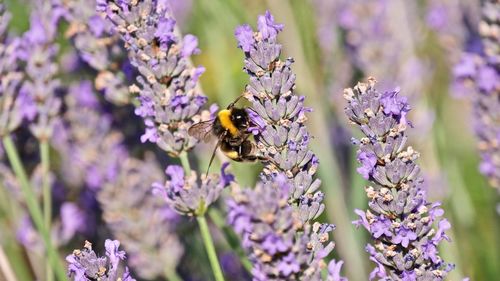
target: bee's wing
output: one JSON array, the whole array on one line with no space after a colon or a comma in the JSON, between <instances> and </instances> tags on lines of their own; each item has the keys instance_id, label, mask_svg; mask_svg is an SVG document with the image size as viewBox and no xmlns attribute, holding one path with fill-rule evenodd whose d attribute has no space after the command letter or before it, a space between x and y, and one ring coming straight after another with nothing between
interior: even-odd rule
<instances>
[{"instance_id":1,"label":"bee's wing","mask_svg":"<svg viewBox=\"0 0 500 281\"><path fill-rule=\"evenodd\" d=\"M205 142L209 142L211 135L212 137L213 120L207 120L209 121L204 121L194 124L188 129L188 133L189 135Z\"/></svg>"}]
</instances>

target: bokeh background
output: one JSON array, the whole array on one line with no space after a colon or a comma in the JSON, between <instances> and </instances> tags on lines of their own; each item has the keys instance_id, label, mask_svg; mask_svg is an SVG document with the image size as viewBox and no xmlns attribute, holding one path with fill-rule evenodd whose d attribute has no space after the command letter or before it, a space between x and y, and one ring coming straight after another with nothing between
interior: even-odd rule
<instances>
[{"instance_id":1,"label":"bokeh background","mask_svg":"<svg viewBox=\"0 0 500 281\"><path fill-rule=\"evenodd\" d=\"M342 90L369 76L377 78L379 90L391 90L399 86L402 95L407 96L412 108L409 118L413 125L409 131L411 145L421 153L420 161L430 201L441 201L453 228L449 232L452 241L442 243L440 250L445 260L456 264L456 268L449 276L449 280L460 280L466 276L474 280L498 280L500 273L500 233L499 194L479 171L480 160L472 123L472 93L457 88L453 79L453 70L464 50L469 50L477 38L477 26L481 18L480 0L441 0L415 1L393 0L270 0L266 1L210 0L177 0L172 3L182 33L197 35L202 53L193 58L194 65L204 65L206 71L201 78L201 87L210 100L224 107L242 93L248 77L242 70L243 55L233 35L235 27L244 23L253 24L258 14L270 9L277 22L286 25L278 40L283 44L283 57L294 57L298 93L306 96L306 105L314 109L309 115L308 125L314 136L311 146L321 161L319 173L325 195L326 211L321 219L338 225L332 236L337 245L332 258L362 261L356 264L346 262L343 272L354 281L357 276L366 276L373 266L363 249L368 237L364 229L357 230L350 222L356 219L354 209L366 209L365 182L356 172L356 153L349 139L357 134L343 113L344 103ZM124 142L132 155L144 159L154 154L163 169L167 163L174 162L153 145L141 144L138 139L143 129L141 119L134 115L132 105L116 105L100 97L100 101L113 118L112 128L124 135ZM184 250L179 250L179 274L187 280L209 280L210 270L204 257L203 247L193 222L179 217L180 222L175 231ZM29 240L19 240L18 225L3 214L0 241L11 257L17 258L20 264L30 261L32 265L21 280L31 280L38 275L37 260L43 260ZM103 212L96 206L96 222L93 231L77 234L59 248L62 256L68 254L75 248L80 248L85 239L92 241L97 249L110 234L109 228L100 217ZM22 33L29 28L30 3L22 0L3 0L13 16L10 28L13 33ZM233 274L232 280L243 280L247 278L227 244L216 238L225 269ZM251 186L258 180L259 164L232 163L232 168L240 184ZM75 50L65 35L69 25L63 25L60 30L58 63L64 64ZM22 158L28 162L37 157L32 137L21 129L18 133L18 143L23 146ZM200 170L205 170L212 146L198 146L196 150ZM74 73L60 73L65 83L93 78L93 71ZM67 195L63 169L55 163L55 176L60 178L58 189ZM53 149L54 159L63 159L55 155L62 152ZM127 200L126 193L115 200Z\"/></svg>"}]
</instances>

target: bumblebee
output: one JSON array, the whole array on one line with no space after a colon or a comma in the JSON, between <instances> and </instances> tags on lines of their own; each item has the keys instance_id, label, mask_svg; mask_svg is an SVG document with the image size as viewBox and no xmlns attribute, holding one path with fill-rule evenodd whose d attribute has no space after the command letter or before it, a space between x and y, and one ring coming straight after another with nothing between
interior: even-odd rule
<instances>
[{"instance_id":1,"label":"bumblebee","mask_svg":"<svg viewBox=\"0 0 500 281\"><path fill-rule=\"evenodd\" d=\"M249 139L251 135L247 130L251 124L249 116L245 108L239 108L235 107L236 102L243 96L240 96L224 109L219 111L214 119L193 124L188 130L189 135L205 142L209 142L211 136L215 136L219 139L213 152L207 170L207 174L215 155L216 150L220 148L223 153L229 158L235 161L242 162L252 162L259 159L261 160L265 159L257 153L257 148L254 142Z\"/></svg>"}]
</instances>

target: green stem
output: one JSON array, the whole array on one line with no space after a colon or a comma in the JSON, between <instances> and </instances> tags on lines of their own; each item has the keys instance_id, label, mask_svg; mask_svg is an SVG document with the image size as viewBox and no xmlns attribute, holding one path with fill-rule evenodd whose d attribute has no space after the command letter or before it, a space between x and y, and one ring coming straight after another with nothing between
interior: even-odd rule
<instances>
[{"instance_id":1,"label":"green stem","mask_svg":"<svg viewBox=\"0 0 500 281\"><path fill-rule=\"evenodd\" d=\"M231 228L226 225L220 211L214 208L210 208L208 212L210 218L218 228L222 230L226 240L231 248L238 256L243 267L251 274L252 268L252 263L250 262L242 248L240 247L240 243L239 239Z\"/></svg>"},{"instance_id":2,"label":"green stem","mask_svg":"<svg viewBox=\"0 0 500 281\"><path fill-rule=\"evenodd\" d=\"M214 245L208 226L205 216L198 216L197 219L202 237L207 253L216 281L224 281L222 270L218 260Z\"/></svg>"},{"instance_id":3,"label":"green stem","mask_svg":"<svg viewBox=\"0 0 500 281\"><path fill-rule=\"evenodd\" d=\"M186 175L190 175L191 173L191 168L189 162L188 156L186 152L182 152L179 156L179 158L184 169L184 171Z\"/></svg>"},{"instance_id":4,"label":"green stem","mask_svg":"<svg viewBox=\"0 0 500 281\"><path fill-rule=\"evenodd\" d=\"M25 199L28 210L33 221L44 242L48 257L58 279L62 281L67 280L64 268L58 257L57 251L53 246L47 228L45 227L42 212L33 190L30 185L26 172L17 152L17 151L11 137L8 135L3 137L3 141L4 147L11 165L17 178L20 182L21 190Z\"/></svg>"},{"instance_id":5,"label":"green stem","mask_svg":"<svg viewBox=\"0 0 500 281\"><path fill-rule=\"evenodd\" d=\"M41 168L42 166L42 179L43 201L43 213L45 226L46 230L50 233L51 226L52 204L50 178L49 172L50 170L50 163L49 144L47 140L40 140ZM46 281L53 281L54 277L50 262L51 261L46 261Z\"/></svg>"},{"instance_id":6,"label":"green stem","mask_svg":"<svg viewBox=\"0 0 500 281\"><path fill-rule=\"evenodd\" d=\"M182 281L182 278L174 271L176 270L170 271L172 270L165 270L164 275L168 281Z\"/></svg>"},{"instance_id":7,"label":"green stem","mask_svg":"<svg viewBox=\"0 0 500 281\"><path fill-rule=\"evenodd\" d=\"M2 273L6 280L7 281L17 281L13 270L2 247L0 246L0 269Z\"/></svg>"}]
</instances>

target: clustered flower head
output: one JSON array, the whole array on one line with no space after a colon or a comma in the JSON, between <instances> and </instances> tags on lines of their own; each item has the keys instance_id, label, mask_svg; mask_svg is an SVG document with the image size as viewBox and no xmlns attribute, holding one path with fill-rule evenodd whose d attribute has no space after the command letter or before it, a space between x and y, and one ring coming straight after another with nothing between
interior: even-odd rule
<instances>
[{"instance_id":1,"label":"clustered flower head","mask_svg":"<svg viewBox=\"0 0 500 281\"><path fill-rule=\"evenodd\" d=\"M480 53L467 52L463 54L461 60L453 69L455 90L468 93L468 96L472 99L474 107L474 130L479 140L478 147L481 154L482 162L480 165L480 170L488 179L490 184L494 187L500 189L500 76L499 72L500 66L500 52L499 48L500 40L499 30L500 16L500 3L485 1L483 9L483 19L479 26L479 32L481 36L482 49Z\"/></svg>"},{"instance_id":2,"label":"clustered flower head","mask_svg":"<svg viewBox=\"0 0 500 281\"><path fill-rule=\"evenodd\" d=\"M105 113L99 103L90 81L81 81L70 86L65 99L66 113L54 124L54 135L52 139L52 144L56 150L60 152L62 165L61 164L62 175L67 184L76 187L84 185L94 192L100 189L104 184L114 182L120 169L120 165L128 156L123 143L123 135L112 128L112 120L110 115Z\"/></svg>"},{"instance_id":3,"label":"clustered flower head","mask_svg":"<svg viewBox=\"0 0 500 281\"><path fill-rule=\"evenodd\" d=\"M316 223L303 226L301 219L298 214L288 203L288 196L291 186L285 176L282 174L271 179L265 179L253 189L243 189L236 192L228 203L228 222L242 238L242 246L250 252L250 258L254 266L252 270L253 280L265 281L270 280L321 280L321 270L326 267L323 258L327 256L334 247L334 243L329 241L329 233L334 229L333 225ZM341 280L339 279L327 279L331 280ZM336 273L332 269L332 274Z\"/></svg>"},{"instance_id":4,"label":"clustered flower head","mask_svg":"<svg viewBox=\"0 0 500 281\"><path fill-rule=\"evenodd\" d=\"M250 76L250 82L246 87L245 97L252 103L252 108L249 112L251 119L256 126L251 128L261 154L267 159L263 173L271 178L278 173L284 173L289 180L291 185L289 192L289 203L298 206L301 220L305 223L318 217L324 211L323 198L323 193L319 191L321 181L313 178L319 163L317 157L309 148L310 136L304 123L307 119L305 113L310 110L303 105L304 97L294 93L296 76L291 69L293 59L289 58L284 61L280 61L281 45L277 43L277 35L283 29L283 25L275 23L272 14L267 13L258 17L258 31L254 32L249 25L242 25L236 29L235 34L238 41L238 45L245 53L244 69Z\"/></svg>"},{"instance_id":5,"label":"clustered flower head","mask_svg":"<svg viewBox=\"0 0 500 281\"><path fill-rule=\"evenodd\" d=\"M90 242L86 241L83 249L79 250L79 249L74 250L72 254L66 257L66 261L69 263L68 268L68 276L72 278L76 281L89 281L94 280L111 281L115 281L119 280L124 281L135 281L135 279L131 277L127 267L125 267L124 271L120 276L119 271L120 262L125 260L126 254L124 251L118 249L120 245L119 240L111 240L107 239L105 242L105 256L98 256L92 249L92 245Z\"/></svg>"},{"instance_id":6,"label":"clustered flower head","mask_svg":"<svg viewBox=\"0 0 500 281\"><path fill-rule=\"evenodd\" d=\"M368 211L356 210L360 219L354 224L365 227L370 233L374 242L366 247L371 259L377 266L370 275L370 280L444 280L448 272L453 269L452 265L445 263L438 254L437 246L443 239L450 240L444 232L452 226L445 218L440 218L444 212L438 203L432 204L426 201L426 193L422 186L423 180L420 174L420 168L415 162L420 155L410 147L406 147L407 138L405 134L408 123L406 118L409 108L405 98L399 96L397 91L381 93L374 88L376 81L371 77L367 84L363 83L344 91L344 96L348 102L345 112L351 122L359 127L365 136L359 140L352 141L359 146L358 157L361 167L357 170L364 178L370 181L371 185L365 188L369 201ZM432 227L436 223L437 229Z\"/></svg>"},{"instance_id":7,"label":"clustered flower head","mask_svg":"<svg viewBox=\"0 0 500 281\"><path fill-rule=\"evenodd\" d=\"M151 185L154 179L159 179L163 178L162 172L157 163L152 159L141 160L130 158L122 163L116 181L104 185L97 195L103 210L103 218L111 230L115 238L122 242L129 256L128 263L140 277L150 280L161 276L167 271L174 272L183 252L183 248L174 232L174 224L178 216L174 211L164 204L163 200L153 195L151 191Z\"/></svg>"},{"instance_id":8,"label":"clustered flower head","mask_svg":"<svg viewBox=\"0 0 500 281\"><path fill-rule=\"evenodd\" d=\"M20 92L29 96L31 100L35 103L31 117L36 118L33 122L30 128L35 137L39 139L48 139L52 136L54 123L55 123L62 103L61 99L55 93L61 85L61 81L55 77L59 71L56 61L56 57L59 50L58 45L54 43L56 39L58 25L59 21L64 15L64 11L60 3L57 0L45 1L38 0L34 2L34 9L31 15L30 24L30 29L23 35L21 48L19 52L22 60L26 63L26 67L25 71L27 79L23 83Z\"/></svg>"},{"instance_id":9,"label":"clustered flower head","mask_svg":"<svg viewBox=\"0 0 500 281\"><path fill-rule=\"evenodd\" d=\"M221 174L214 174L202 175L199 180L196 171L191 171L191 174L186 175L182 167L177 165L169 165L166 169L167 181L163 184L157 182L153 184L153 193L163 198L169 206L180 214L190 216L200 216L204 214L210 205L218 199L223 189L234 180L233 175L224 173L229 163L225 163L221 169Z\"/></svg>"},{"instance_id":10,"label":"clustered flower head","mask_svg":"<svg viewBox=\"0 0 500 281\"><path fill-rule=\"evenodd\" d=\"M163 0L130 1L106 1L100 0L97 7L115 27L115 31L119 34L125 43L132 65L136 67L140 74L137 78L138 85L134 85L130 87L131 92L139 94L140 105L136 110L136 114L144 118L146 131L140 139L144 142L149 140L173 156L177 156L182 152L190 150L197 143L196 139L188 135L187 131L190 126L201 119L200 111L207 101L207 97L203 95L197 85L198 78L204 71L204 67L192 67L189 62L189 57L199 52L197 45L197 38L192 35L187 35L181 38L174 33L175 23L167 6L167 2Z\"/></svg>"},{"instance_id":11,"label":"clustered flower head","mask_svg":"<svg viewBox=\"0 0 500 281\"><path fill-rule=\"evenodd\" d=\"M127 67L130 63L126 57L126 53L119 42L119 36L113 33L113 25L101 17L97 12L95 8L96 0L93 0L94 4L89 6L89 0L70 0L62 2L67 15L69 26L65 34L66 37L70 38L81 59L97 72L94 83L97 90L103 91L106 99L111 102L118 105L122 105L130 102L130 96L126 82L126 77Z\"/></svg>"},{"instance_id":12,"label":"clustered flower head","mask_svg":"<svg viewBox=\"0 0 500 281\"><path fill-rule=\"evenodd\" d=\"M11 18L11 13L7 12L4 5L0 3L0 136L5 136L19 127L24 119L33 119L35 110L33 101L27 93L19 91L24 75L20 70L19 57L18 51L22 41L18 38L10 38L7 33L8 26Z\"/></svg>"},{"instance_id":13,"label":"clustered flower head","mask_svg":"<svg viewBox=\"0 0 500 281\"><path fill-rule=\"evenodd\" d=\"M249 25L238 26L235 33L239 46L245 53L244 69L251 78L244 95L253 105L248 111L253 125L249 130L253 133L259 152L264 158L264 169L261 175L261 182L254 191L246 189L234 195L229 204L228 220L238 234L242 235L243 245L247 250L253 263L252 273L254 280L321 280L321 270L327 266L323 260L334 247L334 243L329 241L329 234L335 227L329 224L310 223L324 211L323 193L319 191L321 181L314 178L319 163L317 157L309 148L310 137L304 123L307 119L305 113L311 110L303 106L304 97L294 94L296 76L291 69L293 58L280 61L281 45L277 43L277 36L284 26L275 22L273 17L268 10L266 14L258 17L258 29L255 33ZM341 280L339 274L341 262L333 266L328 280Z\"/></svg>"}]
</instances>

